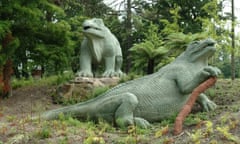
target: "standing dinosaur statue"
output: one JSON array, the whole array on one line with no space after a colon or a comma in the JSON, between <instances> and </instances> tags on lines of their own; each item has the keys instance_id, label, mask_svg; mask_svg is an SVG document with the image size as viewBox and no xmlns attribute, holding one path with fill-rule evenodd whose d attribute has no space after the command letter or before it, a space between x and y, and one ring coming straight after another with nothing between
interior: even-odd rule
<instances>
[{"instance_id":1,"label":"standing dinosaur statue","mask_svg":"<svg viewBox=\"0 0 240 144\"><path fill-rule=\"evenodd\" d=\"M212 56L216 50L214 46L215 42L209 38L205 40L192 42L182 54L176 58L176 60L160 69L158 72L130 81L120 84L97 97L88 101L45 112L39 117L49 120L58 118L59 113L70 114L77 118L88 118L94 120L103 119L109 122L114 123L118 126L123 127L134 124L144 128L148 127L151 124L148 122L156 122L170 117L178 113L186 102L194 88L212 76L216 76L221 73L219 69L208 65L208 58ZM208 98L205 94L201 93L197 101L206 111L213 110L216 108L216 104L210 100Z\"/></svg>"},{"instance_id":2,"label":"standing dinosaur statue","mask_svg":"<svg viewBox=\"0 0 240 144\"><path fill-rule=\"evenodd\" d=\"M120 45L117 39L111 32L104 24L102 19L96 18L92 18L94 19L89 19L84 21L83 24L83 29L84 39L82 42L80 52L80 69L77 73L76 75L82 77L93 77L92 69L91 65L93 64L91 63L99 63L103 61L105 62L105 72L101 75L104 77L110 77L119 76L119 77L124 75L122 71L121 72L122 58L122 53Z\"/></svg>"}]
</instances>

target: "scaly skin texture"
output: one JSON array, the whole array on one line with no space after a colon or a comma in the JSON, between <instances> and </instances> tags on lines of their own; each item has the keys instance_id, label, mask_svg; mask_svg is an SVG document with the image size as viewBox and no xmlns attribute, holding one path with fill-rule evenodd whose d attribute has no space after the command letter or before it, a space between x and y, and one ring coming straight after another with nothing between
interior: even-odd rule
<instances>
[{"instance_id":1,"label":"scaly skin texture","mask_svg":"<svg viewBox=\"0 0 240 144\"><path fill-rule=\"evenodd\" d=\"M83 24L83 33L85 36L84 40L82 42L80 52L80 69L77 73L76 75L82 77L93 77L92 69L91 67L92 63L99 63L102 61L106 62L105 63L105 71L102 76L105 77L121 76L124 75L121 70L122 60L122 53L120 45L117 39L104 24L102 20L103 19L93 18L94 19L85 20Z\"/></svg>"},{"instance_id":2,"label":"scaly skin texture","mask_svg":"<svg viewBox=\"0 0 240 144\"><path fill-rule=\"evenodd\" d=\"M191 43L186 50L173 62L165 66L155 73L141 78L123 83L111 89L105 93L91 100L81 103L46 112L40 117L47 119L54 119L58 117L59 113L68 114L80 118L89 118L95 120L100 118L112 123L114 123L121 127L125 127L129 125L135 124L141 127L145 128L149 126L151 122L156 122L170 117L179 112L188 99L194 88L207 79L212 76L216 76L221 73L217 67L208 66L207 62L209 57L215 53L214 41L210 39ZM198 101L206 111L212 110L216 108L216 104L207 98L205 94L201 93L199 97Z\"/></svg>"}]
</instances>

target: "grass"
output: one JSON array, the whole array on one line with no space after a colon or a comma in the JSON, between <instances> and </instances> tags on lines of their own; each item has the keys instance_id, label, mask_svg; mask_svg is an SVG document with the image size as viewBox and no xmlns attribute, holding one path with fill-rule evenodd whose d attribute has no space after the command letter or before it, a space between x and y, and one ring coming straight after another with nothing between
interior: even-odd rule
<instances>
[{"instance_id":1,"label":"grass","mask_svg":"<svg viewBox=\"0 0 240 144\"><path fill-rule=\"evenodd\" d=\"M211 112L200 112L198 111L190 114L184 121L184 133L178 136L173 136L172 131L174 122L174 118L164 120L160 123L155 123L151 129L142 129L132 125L125 130L114 127L113 124L106 123L105 121L101 120L97 123L90 121L80 121L74 118L68 116L60 115L58 120L46 121L43 120L31 121L30 116L19 118L15 116L6 116L6 122L0 123L0 143L7 143L15 141L17 143L25 142L26 143L41 143L64 144L78 143L89 144L107 144L111 143L118 144L123 144L127 143L132 144L169 144L174 143L178 144L185 143L209 143L213 144L222 143L229 143L236 144L240 143L239 135L240 133L240 122L239 118L240 114L236 115L235 114L239 113L240 102L238 88L240 84L240 80L235 80L236 84L232 84L229 79L219 80L216 86L206 91L211 95L210 98L213 99L218 105L218 110ZM60 76L60 75L42 79L37 82L31 79L29 81L25 80L21 82L15 82L16 87L22 87L30 85L56 85L71 77L71 75ZM104 91L103 89L98 89L93 96L93 97Z\"/></svg>"},{"instance_id":2,"label":"grass","mask_svg":"<svg viewBox=\"0 0 240 144\"><path fill-rule=\"evenodd\" d=\"M73 73L69 72L67 73L56 75L51 76L47 77L44 77L40 79L34 79L33 77L27 78L29 79L21 78L23 79L18 79L14 78L12 81L12 88L14 89L27 86L36 86L47 85L49 86L54 85L58 85L69 80L73 78Z\"/></svg>"}]
</instances>

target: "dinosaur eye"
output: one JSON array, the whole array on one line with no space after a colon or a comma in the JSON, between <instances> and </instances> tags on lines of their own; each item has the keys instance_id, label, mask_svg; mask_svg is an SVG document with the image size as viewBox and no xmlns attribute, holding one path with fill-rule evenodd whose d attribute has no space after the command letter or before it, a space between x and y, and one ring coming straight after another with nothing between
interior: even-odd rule
<instances>
[{"instance_id":1,"label":"dinosaur eye","mask_svg":"<svg viewBox=\"0 0 240 144\"><path fill-rule=\"evenodd\" d=\"M196 45L200 43L198 41L194 41L190 44L192 45Z\"/></svg>"},{"instance_id":2,"label":"dinosaur eye","mask_svg":"<svg viewBox=\"0 0 240 144\"><path fill-rule=\"evenodd\" d=\"M195 41L194 44L199 44L199 42L197 41Z\"/></svg>"}]
</instances>

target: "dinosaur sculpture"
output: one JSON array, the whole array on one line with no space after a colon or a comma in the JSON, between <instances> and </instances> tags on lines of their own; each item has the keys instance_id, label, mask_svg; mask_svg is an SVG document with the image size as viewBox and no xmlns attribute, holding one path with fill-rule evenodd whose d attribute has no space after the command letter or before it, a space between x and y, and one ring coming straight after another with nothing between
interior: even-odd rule
<instances>
[{"instance_id":1,"label":"dinosaur sculpture","mask_svg":"<svg viewBox=\"0 0 240 144\"><path fill-rule=\"evenodd\" d=\"M122 62L122 53L120 45L117 39L111 32L104 24L102 20L103 19L96 18L92 18L94 19L85 20L83 24L83 33L85 36L84 40L82 42L80 52L80 69L77 73L76 75L78 76L85 77L93 77L92 69L91 65L93 64L91 63L99 63L104 60L105 62L105 71L102 76L105 77L122 76L123 74L120 68L121 68Z\"/></svg>"},{"instance_id":2,"label":"dinosaur sculpture","mask_svg":"<svg viewBox=\"0 0 240 144\"><path fill-rule=\"evenodd\" d=\"M160 69L158 72L124 83L120 84L97 97L88 101L46 112L41 115L42 118L47 119L56 119L60 113L66 114L70 114L75 117L80 118L88 118L94 120L101 118L109 122L114 123L118 126L123 127L134 124L144 128L148 127L151 124L148 122L157 122L172 116L178 113L186 102L194 88L212 76L216 76L221 73L219 69L208 65L208 58L213 55L216 50L214 46L215 42L210 39L205 39L207 40L192 42L184 52L176 58L176 60ZM216 104L209 99L205 94L201 93L197 101L206 111L213 110L216 108Z\"/></svg>"}]
</instances>

